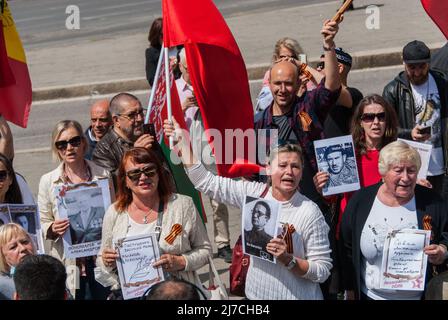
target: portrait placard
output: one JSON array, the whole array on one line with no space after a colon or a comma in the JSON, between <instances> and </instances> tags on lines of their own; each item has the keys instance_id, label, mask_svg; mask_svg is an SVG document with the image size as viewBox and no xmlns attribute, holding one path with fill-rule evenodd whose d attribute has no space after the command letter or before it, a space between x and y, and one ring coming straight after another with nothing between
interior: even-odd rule
<instances>
[{"instance_id":1,"label":"portrait placard","mask_svg":"<svg viewBox=\"0 0 448 320\"><path fill-rule=\"evenodd\" d=\"M10 215L8 205L6 204L0 204L0 226L6 224L11 223L11 219L12 220Z\"/></svg>"},{"instance_id":2,"label":"portrait placard","mask_svg":"<svg viewBox=\"0 0 448 320\"><path fill-rule=\"evenodd\" d=\"M11 217L11 221L20 225L29 233L33 241L38 253L43 254L44 250L43 236L40 223L39 213L36 205L12 204L8 204L9 212Z\"/></svg>"},{"instance_id":3,"label":"portrait placard","mask_svg":"<svg viewBox=\"0 0 448 320\"><path fill-rule=\"evenodd\" d=\"M420 179L426 179L428 171L429 165L432 149L432 144L428 144L409 140L399 138L399 139L396 140L400 140L406 143L412 147L419 153L421 160L421 165L417 178Z\"/></svg>"},{"instance_id":4,"label":"portrait placard","mask_svg":"<svg viewBox=\"0 0 448 320\"><path fill-rule=\"evenodd\" d=\"M356 161L356 157L352 137L351 135L347 135L333 138L314 141L314 145L318 170L329 173L329 179L322 191L324 196L336 194L353 191L360 189L359 176Z\"/></svg>"},{"instance_id":5,"label":"portrait placard","mask_svg":"<svg viewBox=\"0 0 448 320\"><path fill-rule=\"evenodd\" d=\"M64 253L67 258L77 258L95 255L98 253L101 244L102 226L105 212L111 204L111 198L108 179L99 179L101 180L91 182L71 185L66 185L55 188L55 193L60 219L69 218L69 229L63 234Z\"/></svg>"},{"instance_id":6,"label":"portrait placard","mask_svg":"<svg viewBox=\"0 0 448 320\"><path fill-rule=\"evenodd\" d=\"M429 245L431 232L430 230L402 229L403 230L389 232L385 240L381 272L380 288L384 289L424 291L427 263L427 256L423 250L425 246Z\"/></svg>"},{"instance_id":7,"label":"portrait placard","mask_svg":"<svg viewBox=\"0 0 448 320\"><path fill-rule=\"evenodd\" d=\"M143 296L147 289L159 282L164 280L164 275L161 268L155 268L151 265L160 258L160 253L156 234L152 233L148 235L133 236L114 240L114 246L117 251L119 256L116 261L121 288L124 300L139 298Z\"/></svg>"},{"instance_id":8,"label":"portrait placard","mask_svg":"<svg viewBox=\"0 0 448 320\"><path fill-rule=\"evenodd\" d=\"M274 263L276 263L275 257L271 254L267 252L266 247L270 240L277 236L280 216L279 212L280 207L278 202L261 198L246 196L244 201L244 205L242 211L242 233L243 253Z\"/></svg>"}]
</instances>

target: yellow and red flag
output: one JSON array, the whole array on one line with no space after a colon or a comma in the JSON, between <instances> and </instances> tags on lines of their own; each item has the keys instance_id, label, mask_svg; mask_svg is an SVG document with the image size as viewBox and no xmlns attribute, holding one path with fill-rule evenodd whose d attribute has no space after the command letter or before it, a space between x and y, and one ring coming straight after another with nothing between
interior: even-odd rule
<instances>
[{"instance_id":1,"label":"yellow and red flag","mask_svg":"<svg viewBox=\"0 0 448 320\"><path fill-rule=\"evenodd\" d=\"M17 125L25 128L27 125L32 99L32 87L28 69L24 50L19 36L10 10L7 1L4 0L4 5L0 14L0 108L0 112L5 119Z\"/></svg>"}]
</instances>

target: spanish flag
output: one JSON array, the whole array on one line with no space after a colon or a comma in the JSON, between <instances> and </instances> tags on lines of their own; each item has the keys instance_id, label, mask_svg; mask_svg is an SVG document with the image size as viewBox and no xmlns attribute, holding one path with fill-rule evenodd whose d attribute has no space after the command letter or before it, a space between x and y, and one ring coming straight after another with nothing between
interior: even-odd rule
<instances>
[{"instance_id":1,"label":"spanish flag","mask_svg":"<svg viewBox=\"0 0 448 320\"><path fill-rule=\"evenodd\" d=\"M27 125L32 99L32 87L25 56L24 50L8 5L7 0L2 1L3 6L0 15L0 108L0 112L6 120L25 128Z\"/></svg>"}]
</instances>

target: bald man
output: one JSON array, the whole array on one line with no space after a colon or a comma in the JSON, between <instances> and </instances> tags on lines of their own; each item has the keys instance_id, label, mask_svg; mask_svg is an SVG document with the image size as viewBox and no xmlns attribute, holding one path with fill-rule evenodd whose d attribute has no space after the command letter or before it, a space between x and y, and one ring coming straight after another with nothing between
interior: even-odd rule
<instances>
[{"instance_id":1,"label":"bald man","mask_svg":"<svg viewBox=\"0 0 448 320\"><path fill-rule=\"evenodd\" d=\"M88 149L85 156L85 159L92 160L92 155L98 141L107 133L109 129L112 125L112 119L111 115L109 111L109 100L104 99L95 102L91 107L90 114L91 119L91 123L90 127L86 130L85 134L87 138L88 142Z\"/></svg>"},{"instance_id":2,"label":"bald man","mask_svg":"<svg viewBox=\"0 0 448 320\"><path fill-rule=\"evenodd\" d=\"M271 70L269 86L273 96L273 103L262 112L258 113L255 118L255 128L256 134L264 137L257 137L257 162L262 165L266 165L271 145L277 142L268 138L278 133L278 142L289 141L293 141L299 144L303 151L302 178L299 185L300 192L318 205L326 218L328 224L331 216L328 204L322 196L317 191L313 182L313 177L317 172L317 167L314 149L313 141L324 138L323 129L323 124L331 108L335 105L341 90L341 84L335 50L334 38L338 31L338 23L327 20L323 25L321 32L323 39L324 58L326 75L315 89L297 98L297 92L301 84L298 69L299 61L288 59L274 64ZM266 182L266 176L259 175L258 181ZM268 136L264 130L271 130ZM324 297L328 295L324 287Z\"/></svg>"},{"instance_id":3,"label":"bald man","mask_svg":"<svg viewBox=\"0 0 448 320\"><path fill-rule=\"evenodd\" d=\"M308 92L303 96L297 98L297 92L300 86L299 72L297 60L283 60L275 63L271 69L269 86L273 96L273 102L268 108L256 115L255 122L256 134L262 134L261 129L276 130L279 141L297 141L304 151L304 160L303 176L300 186L301 192L316 203L322 208L326 207L325 202L315 188L312 178L317 169L313 145L313 140L323 139L323 124L331 108L336 102L339 96L341 88L341 83L338 71L338 65L335 50L334 38L338 30L338 23L325 20L321 32L323 39L323 49L325 53L324 59L326 68L326 75L316 89ZM267 157L262 159L259 154L263 156L269 154L270 144L276 142L269 139L262 140L264 144L257 139L259 149L263 150L263 154L257 151L258 163L265 166ZM260 176L259 180L266 181L265 176ZM272 131L271 136L276 132Z\"/></svg>"}]
</instances>

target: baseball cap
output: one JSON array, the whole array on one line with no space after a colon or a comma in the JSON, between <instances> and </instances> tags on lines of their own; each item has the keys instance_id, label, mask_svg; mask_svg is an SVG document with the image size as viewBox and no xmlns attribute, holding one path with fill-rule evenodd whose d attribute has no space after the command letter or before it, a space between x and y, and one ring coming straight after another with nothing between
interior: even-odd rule
<instances>
[{"instance_id":1,"label":"baseball cap","mask_svg":"<svg viewBox=\"0 0 448 320\"><path fill-rule=\"evenodd\" d=\"M340 47L336 47L338 48L335 48L335 52L338 62L351 67L352 65L352 56L346 52Z\"/></svg>"},{"instance_id":2,"label":"baseball cap","mask_svg":"<svg viewBox=\"0 0 448 320\"><path fill-rule=\"evenodd\" d=\"M407 64L426 63L430 62L431 55L430 50L423 41L414 40L405 45L403 49L403 61Z\"/></svg>"}]
</instances>

